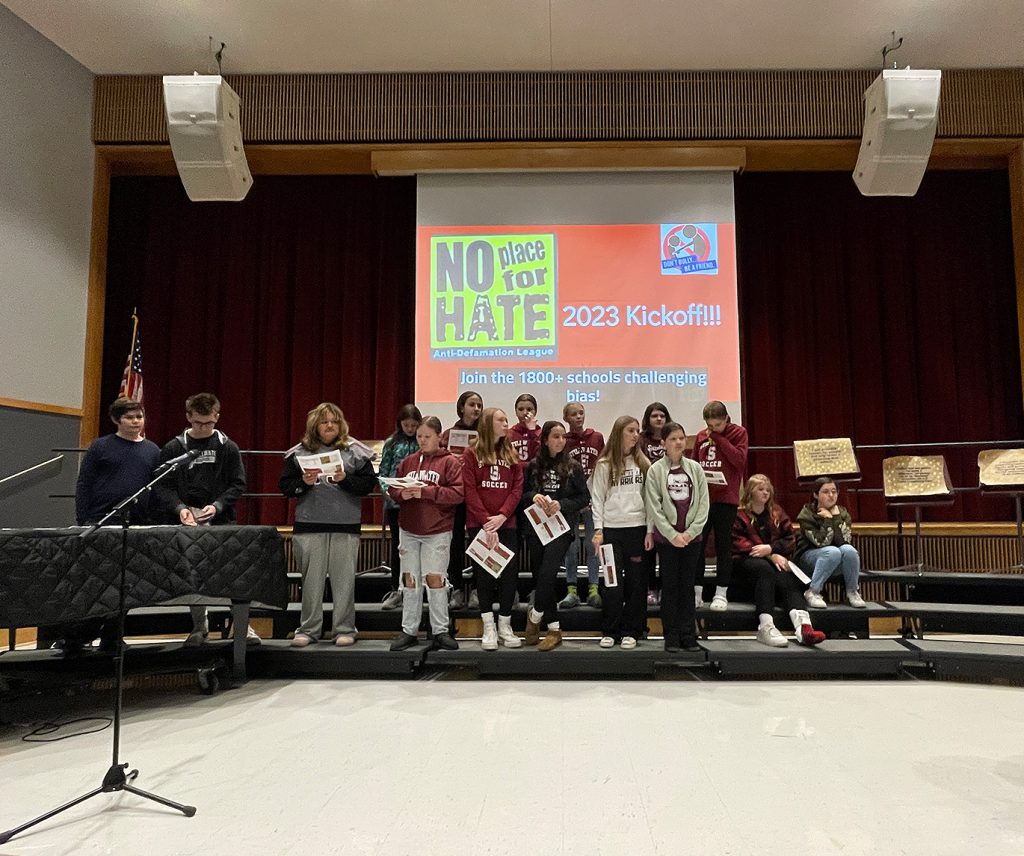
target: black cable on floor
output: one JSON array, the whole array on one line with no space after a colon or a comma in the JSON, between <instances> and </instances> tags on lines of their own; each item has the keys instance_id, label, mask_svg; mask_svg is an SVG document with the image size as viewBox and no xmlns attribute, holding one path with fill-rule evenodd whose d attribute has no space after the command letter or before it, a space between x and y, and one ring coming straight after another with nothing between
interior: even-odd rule
<instances>
[{"instance_id":1,"label":"black cable on floor","mask_svg":"<svg viewBox=\"0 0 1024 856\"><path fill-rule=\"evenodd\" d=\"M54 742L100 732L111 726L113 721L111 717L83 717L61 722L48 722L37 727L21 738L23 742ZM65 727L78 723L91 721L106 723L100 727L55 737L45 737L42 735L50 735Z\"/></svg>"}]
</instances>

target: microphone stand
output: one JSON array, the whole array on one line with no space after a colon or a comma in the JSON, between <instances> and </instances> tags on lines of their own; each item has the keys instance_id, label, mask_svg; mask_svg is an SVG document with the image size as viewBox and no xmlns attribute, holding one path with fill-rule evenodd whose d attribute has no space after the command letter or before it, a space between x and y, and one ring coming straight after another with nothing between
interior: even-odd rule
<instances>
[{"instance_id":1,"label":"microphone stand","mask_svg":"<svg viewBox=\"0 0 1024 856\"><path fill-rule=\"evenodd\" d=\"M196 806L184 805L136 787L130 784L139 774L137 768L126 773L129 763L119 761L121 716L123 701L123 672L126 589L126 579L128 555L128 532L131 510L135 503L159 481L191 459L158 468L157 474L149 483L114 507L110 512L79 537L88 538L109 520L116 517L121 525L120 570L117 643L115 657L115 698L114 705L112 763L104 776L100 786L15 828L0 833L0 846L21 832L100 794L125 791L180 811L187 817L192 817L196 812Z\"/></svg>"}]
</instances>

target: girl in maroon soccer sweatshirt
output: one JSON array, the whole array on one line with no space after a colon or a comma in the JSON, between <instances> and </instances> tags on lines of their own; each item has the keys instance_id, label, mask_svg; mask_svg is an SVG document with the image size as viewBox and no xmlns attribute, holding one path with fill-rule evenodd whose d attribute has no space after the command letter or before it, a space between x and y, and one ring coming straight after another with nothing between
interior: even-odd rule
<instances>
[{"instance_id":1,"label":"girl in maroon soccer sweatshirt","mask_svg":"<svg viewBox=\"0 0 1024 856\"><path fill-rule=\"evenodd\" d=\"M486 547L492 548L499 543L516 554L497 578L474 561L476 583L484 628L482 642L483 650L496 650L499 643L511 648L519 647L523 642L511 630L511 615L517 592L520 541L517 530L516 510L523 490L523 472L519 461L508 439L508 417L498 408L486 408L480 417L476 442L463 454L463 480L465 492L467 536L471 541L483 530ZM496 629L492 605L495 601L499 603L498 625Z\"/></svg>"},{"instance_id":2,"label":"girl in maroon soccer sweatshirt","mask_svg":"<svg viewBox=\"0 0 1024 856\"><path fill-rule=\"evenodd\" d=\"M746 429L732 421L723 402L710 400L705 406L702 413L707 427L697 434L691 456L703 469L707 480L710 504L708 519L702 532L706 544L709 532L714 531L716 562L716 588L709 608L721 612L728 608L727 591L732 575L732 529L736 516L740 489L744 481L749 443ZM695 600L705 600L702 583L695 585Z\"/></svg>"}]
</instances>

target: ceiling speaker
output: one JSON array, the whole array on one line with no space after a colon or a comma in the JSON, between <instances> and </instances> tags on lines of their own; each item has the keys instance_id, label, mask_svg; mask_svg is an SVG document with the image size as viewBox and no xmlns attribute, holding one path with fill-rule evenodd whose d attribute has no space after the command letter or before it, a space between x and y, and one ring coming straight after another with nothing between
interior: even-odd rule
<instances>
[{"instance_id":1,"label":"ceiling speaker","mask_svg":"<svg viewBox=\"0 0 1024 856\"><path fill-rule=\"evenodd\" d=\"M192 201L242 201L252 185L252 177L248 167L243 147L239 116L240 101L236 93L221 76L216 75L163 76L163 88L169 138L177 169L187 194Z\"/></svg>"},{"instance_id":2,"label":"ceiling speaker","mask_svg":"<svg viewBox=\"0 0 1024 856\"><path fill-rule=\"evenodd\" d=\"M867 196L912 196L916 194L925 173L935 136L938 112L941 72L937 70L885 69L864 93L865 113L862 141L853 177L861 193Z\"/></svg>"}]
</instances>

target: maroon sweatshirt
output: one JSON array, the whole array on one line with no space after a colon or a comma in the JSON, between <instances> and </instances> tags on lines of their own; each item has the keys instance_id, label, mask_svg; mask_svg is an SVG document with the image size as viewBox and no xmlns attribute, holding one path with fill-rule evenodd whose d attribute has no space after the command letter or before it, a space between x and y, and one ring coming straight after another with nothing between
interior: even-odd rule
<instances>
[{"instance_id":1,"label":"maroon sweatshirt","mask_svg":"<svg viewBox=\"0 0 1024 856\"><path fill-rule=\"evenodd\" d=\"M585 476L589 478L593 473L597 459L605 445L605 440L602 434L594 429L585 428L580 432L567 432L566 437L565 453L573 460L580 464Z\"/></svg>"},{"instance_id":2,"label":"maroon sweatshirt","mask_svg":"<svg viewBox=\"0 0 1024 856\"><path fill-rule=\"evenodd\" d=\"M714 502L738 505L740 491L745 474L749 444L747 430L740 425L730 422L721 433L714 434L713 439L709 437L709 430L705 428L697 434L694 447L689 456L698 463L709 477L715 473L724 474L728 485L716 485L708 481L709 500Z\"/></svg>"},{"instance_id":3,"label":"maroon sweatshirt","mask_svg":"<svg viewBox=\"0 0 1024 856\"><path fill-rule=\"evenodd\" d=\"M466 521L467 528L478 528L483 526L488 517L501 514L507 517L502 529L516 529L516 510L523 491L523 471L520 463L511 466L503 462L495 465L479 464L475 451L470 448L465 450L462 461L462 474L467 512Z\"/></svg>"},{"instance_id":4,"label":"maroon sweatshirt","mask_svg":"<svg viewBox=\"0 0 1024 856\"><path fill-rule=\"evenodd\" d=\"M535 459L539 451L540 444L541 428L539 424L535 429L531 430L521 423L517 423L509 429L508 438L520 461L525 464Z\"/></svg>"},{"instance_id":5,"label":"maroon sweatshirt","mask_svg":"<svg viewBox=\"0 0 1024 856\"><path fill-rule=\"evenodd\" d=\"M445 448L432 455L426 455L418 451L412 453L401 461L396 472L396 477L410 476L428 484L421 489L421 499L401 499L401 491L395 488L388 488L389 496L399 504L399 524L401 528L415 535L426 536L452 531L455 508L463 502L462 466L460 460Z\"/></svg>"}]
</instances>

